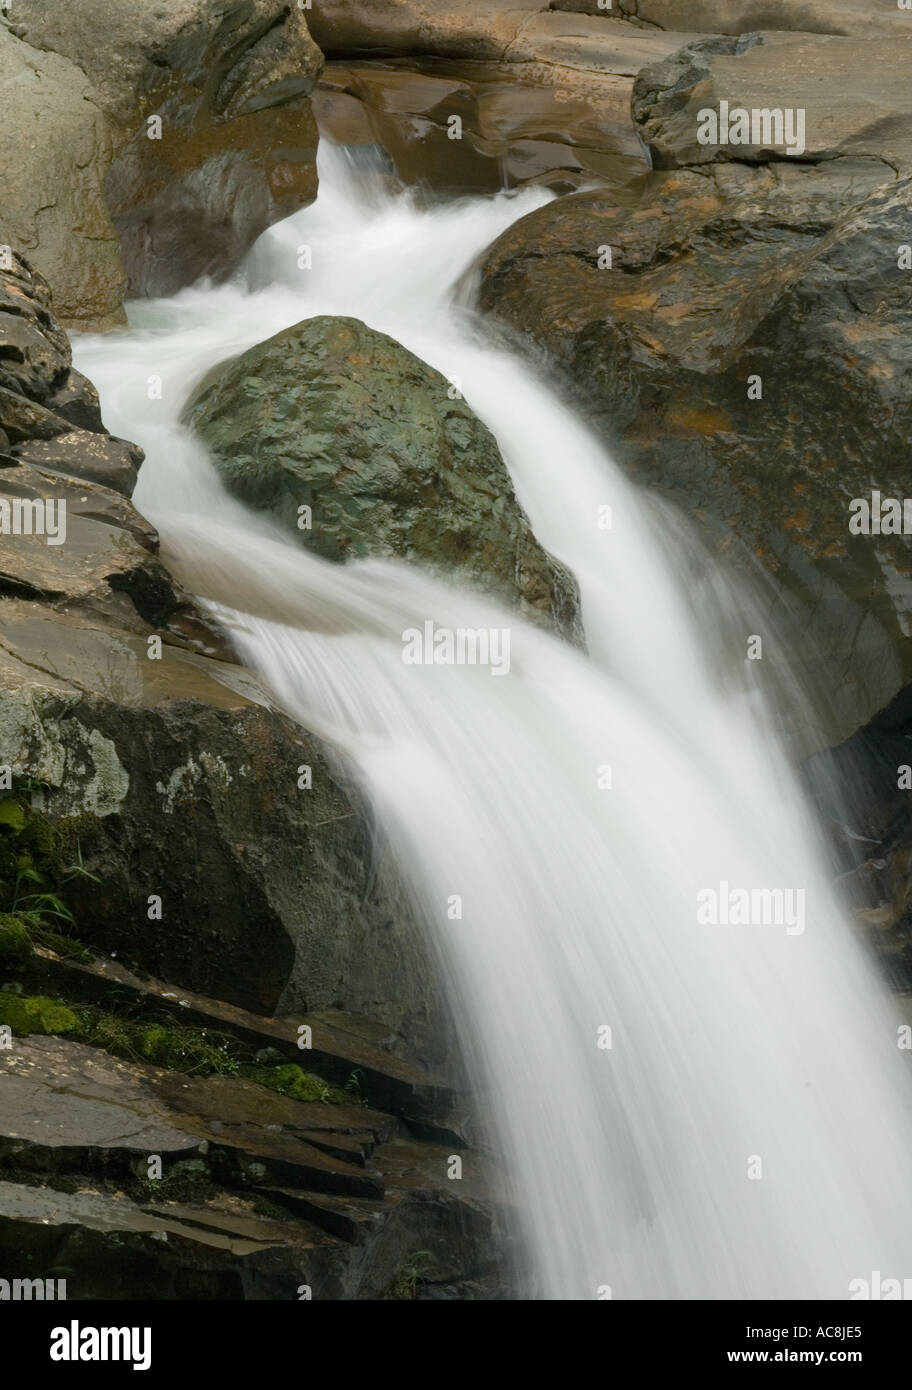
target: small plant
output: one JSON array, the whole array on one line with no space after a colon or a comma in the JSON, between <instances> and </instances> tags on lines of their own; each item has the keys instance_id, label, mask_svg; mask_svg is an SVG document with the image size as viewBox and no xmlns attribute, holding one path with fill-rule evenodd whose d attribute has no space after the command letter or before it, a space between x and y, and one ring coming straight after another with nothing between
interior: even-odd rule
<instances>
[{"instance_id":1,"label":"small plant","mask_svg":"<svg viewBox=\"0 0 912 1390\"><path fill-rule=\"evenodd\" d=\"M417 1296L417 1290L420 1280L426 1277L426 1270L421 1267L427 1262L434 1259L432 1252L426 1251L418 1251L411 1256L408 1263L400 1267L393 1285L391 1297L396 1300L414 1300Z\"/></svg>"},{"instance_id":2,"label":"small plant","mask_svg":"<svg viewBox=\"0 0 912 1390\"><path fill-rule=\"evenodd\" d=\"M77 840L76 845L76 862L63 868L61 881L65 884L74 879L81 879L90 881L97 884L101 883L100 877L86 868L84 864L82 855L81 842Z\"/></svg>"},{"instance_id":3,"label":"small plant","mask_svg":"<svg viewBox=\"0 0 912 1390\"><path fill-rule=\"evenodd\" d=\"M358 1100L363 1102L363 1093L362 1089L363 1077L363 1071L359 1068L353 1069L345 1083L344 1090Z\"/></svg>"}]
</instances>

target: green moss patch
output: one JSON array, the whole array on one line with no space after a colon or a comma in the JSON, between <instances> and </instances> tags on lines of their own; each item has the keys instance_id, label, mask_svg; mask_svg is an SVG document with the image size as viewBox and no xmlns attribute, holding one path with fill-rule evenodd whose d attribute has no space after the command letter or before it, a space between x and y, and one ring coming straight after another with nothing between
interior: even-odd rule
<instances>
[{"instance_id":1,"label":"green moss patch","mask_svg":"<svg viewBox=\"0 0 912 1390\"><path fill-rule=\"evenodd\" d=\"M302 1070L297 1064L290 1063L276 1066L244 1065L240 1066L240 1076L291 1098L302 1101L321 1101L327 1103L347 1103L352 1099L342 1091L329 1085L321 1079Z\"/></svg>"},{"instance_id":2,"label":"green moss patch","mask_svg":"<svg viewBox=\"0 0 912 1390\"><path fill-rule=\"evenodd\" d=\"M23 965L32 954L33 949L28 920L18 913L0 913L0 962L5 966Z\"/></svg>"},{"instance_id":3,"label":"green moss patch","mask_svg":"<svg viewBox=\"0 0 912 1390\"><path fill-rule=\"evenodd\" d=\"M167 1023L128 1019L89 1004L74 1004L41 996L23 996L10 990L0 990L0 1025L7 1024L15 1035L42 1034L66 1035L117 1056L193 1075L239 1076L295 1100L332 1104L351 1103L352 1096L293 1064L265 1065L244 1061L244 1048L230 1036Z\"/></svg>"},{"instance_id":4,"label":"green moss patch","mask_svg":"<svg viewBox=\"0 0 912 1390\"><path fill-rule=\"evenodd\" d=\"M10 991L0 991L0 1025L9 1026L14 1035L21 1036L32 1034L69 1034L78 1033L80 1025L76 1012L62 1001L40 996L24 997Z\"/></svg>"}]
</instances>

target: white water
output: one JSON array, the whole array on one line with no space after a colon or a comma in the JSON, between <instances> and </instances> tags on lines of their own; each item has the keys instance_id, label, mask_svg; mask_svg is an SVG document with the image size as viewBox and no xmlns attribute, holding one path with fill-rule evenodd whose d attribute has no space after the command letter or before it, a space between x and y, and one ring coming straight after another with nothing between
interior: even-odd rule
<instances>
[{"instance_id":1,"label":"white water","mask_svg":"<svg viewBox=\"0 0 912 1390\"><path fill-rule=\"evenodd\" d=\"M250 284L189 290L168 302L134 305L130 335L80 341L77 363L99 386L108 427L147 448L135 501L161 530L167 559L231 626L239 648L304 725L334 742L355 769L437 946L480 1092L487 1092L521 1215L532 1297L593 1299L606 1284L617 1298L848 1297L850 1279L912 1275L911 1098L893 1014L861 958L826 881L815 837L750 681L738 600L713 576L714 609L689 584L698 556L684 529L628 488L601 447L525 364L484 344L452 298L458 276L500 231L547 195L478 200L428 212L363 191L341 153L323 146L318 204L264 235L250 260ZM589 659L473 595L402 565L370 561L342 569L319 561L224 494L202 449L175 423L191 386L211 365L303 318L323 312L352 314L391 334L460 383L468 402L495 432L539 539L574 569L583 593ZM496 679L483 667L405 667L401 632L428 619L449 627L510 626L512 672ZM697 892L725 881L737 887L805 888L807 928L697 925ZM702 628L717 610L739 638L720 653ZM297 247L312 246L314 269L298 270ZM149 375L163 377L163 400L148 400ZM613 530L596 526L600 504L613 507ZM463 920L446 915L451 894L462 896ZM598 789L601 765L612 767L612 789ZM597 1047L599 1027L612 1028L611 1050ZM762 1159L762 1178L748 1178L753 1155Z\"/></svg>"}]
</instances>

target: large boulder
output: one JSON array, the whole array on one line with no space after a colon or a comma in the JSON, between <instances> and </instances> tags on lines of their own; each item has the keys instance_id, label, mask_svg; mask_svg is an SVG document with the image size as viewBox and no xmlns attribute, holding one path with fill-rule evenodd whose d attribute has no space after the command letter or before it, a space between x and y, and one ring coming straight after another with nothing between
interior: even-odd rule
<instances>
[{"instance_id":1,"label":"large boulder","mask_svg":"<svg viewBox=\"0 0 912 1390\"><path fill-rule=\"evenodd\" d=\"M113 275L101 313L70 312L71 304L94 303L89 275L104 248L90 246L85 256L71 244L66 264L60 264L66 248L50 248L39 263L57 295L68 285L64 272L69 263L77 282L70 298L60 300L67 320L82 326L105 326L117 316L123 271L133 295L170 294L202 275L221 276L231 272L262 230L312 201L316 191L316 130L308 101L323 60L308 33L304 11L279 0L247 0L227 7L218 0L184 0L163 7L125 0L113 8L99 0L62 7L53 0L36 0L16 13L2 37L21 67L38 63L51 108L44 122L64 132L54 159L37 149L22 161L20 142L7 142L8 154L21 160L20 180L54 190L46 202L32 194L31 212L41 221L62 187L71 187L73 167L81 171L75 188L86 186L83 238L112 242L111 219L119 237L123 270ZM28 127L29 111L18 112L20 82L6 86L11 112L2 111L8 130L16 120ZM79 159L71 152L78 139Z\"/></svg>"},{"instance_id":2,"label":"large boulder","mask_svg":"<svg viewBox=\"0 0 912 1390\"><path fill-rule=\"evenodd\" d=\"M3 221L7 240L53 282L59 311L64 320L84 330L103 330L124 322L122 303L125 279L119 255L117 236L104 199L104 177L113 154L114 132L91 84L79 67L65 57L38 51L0 26L0 110L5 134L0 146L0 171L4 192Z\"/></svg>"},{"instance_id":3,"label":"large boulder","mask_svg":"<svg viewBox=\"0 0 912 1390\"><path fill-rule=\"evenodd\" d=\"M878 490L887 498L907 492L906 442L912 423L912 362L906 325L912 301L912 271L903 268L901 248L909 243L912 180L883 186L884 165L875 160L833 160L818 166L710 164L699 171L654 172L638 189L574 195L537 210L510 228L486 254L481 304L524 340L548 350L627 470L675 501L693 517L712 549L753 574L759 566L776 579L767 601L786 630L785 655L814 680L829 711L824 737L843 738L879 710L912 675L912 651L906 635L912 615L912 569L908 540L900 535L850 534L849 503ZM765 659L777 660L776 644L768 644Z\"/></svg>"},{"instance_id":4,"label":"large boulder","mask_svg":"<svg viewBox=\"0 0 912 1390\"><path fill-rule=\"evenodd\" d=\"M515 603L531 618L573 632L576 622L575 586L566 572L540 548L517 501L495 440L448 381L391 338L351 318L316 317L281 332L211 373L189 402L185 417L203 437L229 490L253 507L273 514L307 547L335 562L367 556L393 556L458 576ZM300 507L311 507L311 526L300 527Z\"/></svg>"}]
</instances>

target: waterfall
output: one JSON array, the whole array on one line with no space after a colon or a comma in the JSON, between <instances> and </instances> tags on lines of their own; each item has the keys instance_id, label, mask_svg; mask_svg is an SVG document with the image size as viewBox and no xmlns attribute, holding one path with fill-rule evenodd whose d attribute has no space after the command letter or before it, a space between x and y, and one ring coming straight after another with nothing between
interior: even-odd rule
<instances>
[{"instance_id":1,"label":"waterfall","mask_svg":"<svg viewBox=\"0 0 912 1390\"><path fill-rule=\"evenodd\" d=\"M734 588L706 565L686 525L628 484L598 441L529 364L487 342L466 306L466 272L498 233L550 196L538 191L423 208L358 170L343 151L322 145L318 203L264 234L236 282L133 305L128 334L77 340L77 364L98 384L108 427L147 449L134 501L162 532L164 557L195 592L213 604L247 663L259 671L291 714L341 752L371 805L438 957L478 1096L483 1096L518 1211L528 1296L537 1298L848 1298L851 1280L912 1274L912 1094L896 1035L900 1020L853 938L775 727L746 658L746 606ZM391 335L452 379L496 437L539 541L574 571L580 586L588 653L574 649L479 595L407 565L378 560L331 566L226 494L203 447L177 423L188 392L212 365L304 318L325 313L352 315ZM510 630L510 671L501 678L482 665L405 665L402 632L436 627ZM786 908L766 924L737 924L737 895ZM162 378L161 399L149 399L149 376ZM310 247L312 269L299 268L299 247Z\"/></svg>"}]
</instances>

